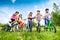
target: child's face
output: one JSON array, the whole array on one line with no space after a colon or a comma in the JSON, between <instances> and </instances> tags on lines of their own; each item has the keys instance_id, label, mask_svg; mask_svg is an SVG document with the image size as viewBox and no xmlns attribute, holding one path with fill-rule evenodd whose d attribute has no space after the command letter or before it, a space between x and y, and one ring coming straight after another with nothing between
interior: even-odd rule
<instances>
[{"instance_id":1,"label":"child's face","mask_svg":"<svg viewBox=\"0 0 60 40\"><path fill-rule=\"evenodd\" d=\"M30 16L32 16L32 13L30 13Z\"/></svg>"},{"instance_id":2,"label":"child's face","mask_svg":"<svg viewBox=\"0 0 60 40\"><path fill-rule=\"evenodd\" d=\"M22 17L22 13L21 15L18 16L21 17Z\"/></svg>"},{"instance_id":3,"label":"child's face","mask_svg":"<svg viewBox=\"0 0 60 40\"><path fill-rule=\"evenodd\" d=\"M50 12L48 11L50 10L46 10L46 13Z\"/></svg>"},{"instance_id":4,"label":"child's face","mask_svg":"<svg viewBox=\"0 0 60 40\"><path fill-rule=\"evenodd\" d=\"M40 14L40 12L36 12L39 14Z\"/></svg>"},{"instance_id":5,"label":"child's face","mask_svg":"<svg viewBox=\"0 0 60 40\"><path fill-rule=\"evenodd\" d=\"M31 12L30 11L29 16L32 16L33 13Z\"/></svg>"}]
</instances>

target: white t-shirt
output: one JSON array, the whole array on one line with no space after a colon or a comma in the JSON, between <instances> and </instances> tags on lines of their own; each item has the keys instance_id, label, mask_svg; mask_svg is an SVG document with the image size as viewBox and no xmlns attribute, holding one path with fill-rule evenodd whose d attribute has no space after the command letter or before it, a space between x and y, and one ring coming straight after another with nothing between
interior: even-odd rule
<instances>
[{"instance_id":1,"label":"white t-shirt","mask_svg":"<svg viewBox=\"0 0 60 40\"><path fill-rule=\"evenodd\" d=\"M50 13L45 13L45 17L46 19L50 19L51 17Z\"/></svg>"}]
</instances>

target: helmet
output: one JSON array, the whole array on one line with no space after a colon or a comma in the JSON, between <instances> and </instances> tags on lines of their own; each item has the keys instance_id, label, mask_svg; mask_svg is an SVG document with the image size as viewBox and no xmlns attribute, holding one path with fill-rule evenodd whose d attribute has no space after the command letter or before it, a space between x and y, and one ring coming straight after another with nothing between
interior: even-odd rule
<instances>
[{"instance_id":1,"label":"helmet","mask_svg":"<svg viewBox=\"0 0 60 40\"><path fill-rule=\"evenodd\" d=\"M37 10L37 12L40 12L40 10Z\"/></svg>"}]
</instances>

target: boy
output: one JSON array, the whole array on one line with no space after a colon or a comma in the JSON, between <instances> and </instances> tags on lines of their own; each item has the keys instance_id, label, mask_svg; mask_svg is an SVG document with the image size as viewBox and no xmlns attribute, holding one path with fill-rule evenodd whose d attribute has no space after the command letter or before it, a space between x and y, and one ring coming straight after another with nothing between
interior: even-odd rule
<instances>
[{"instance_id":1,"label":"boy","mask_svg":"<svg viewBox=\"0 0 60 40\"><path fill-rule=\"evenodd\" d=\"M36 19L38 22L36 26L37 26L37 32L40 32L40 22L42 14L41 16L40 11L41 10L37 10Z\"/></svg>"},{"instance_id":2,"label":"boy","mask_svg":"<svg viewBox=\"0 0 60 40\"><path fill-rule=\"evenodd\" d=\"M32 14L34 13L30 12L28 15L28 24L30 32L32 32Z\"/></svg>"},{"instance_id":3,"label":"boy","mask_svg":"<svg viewBox=\"0 0 60 40\"><path fill-rule=\"evenodd\" d=\"M49 19L50 15L49 10L47 7L45 10L46 14L45 12L45 27L48 22L49 22L50 18Z\"/></svg>"}]
</instances>

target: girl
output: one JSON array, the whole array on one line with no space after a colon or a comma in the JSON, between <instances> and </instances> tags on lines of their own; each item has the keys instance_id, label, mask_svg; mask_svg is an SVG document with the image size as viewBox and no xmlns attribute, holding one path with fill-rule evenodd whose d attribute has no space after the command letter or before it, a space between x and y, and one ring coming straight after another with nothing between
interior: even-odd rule
<instances>
[{"instance_id":1,"label":"girl","mask_svg":"<svg viewBox=\"0 0 60 40\"><path fill-rule=\"evenodd\" d=\"M30 32L32 32L32 14L34 13L30 12L28 15L28 24Z\"/></svg>"},{"instance_id":2,"label":"girl","mask_svg":"<svg viewBox=\"0 0 60 40\"><path fill-rule=\"evenodd\" d=\"M18 17L18 26L21 31L23 31L23 26L24 24L22 20L22 15L21 13Z\"/></svg>"}]
</instances>

